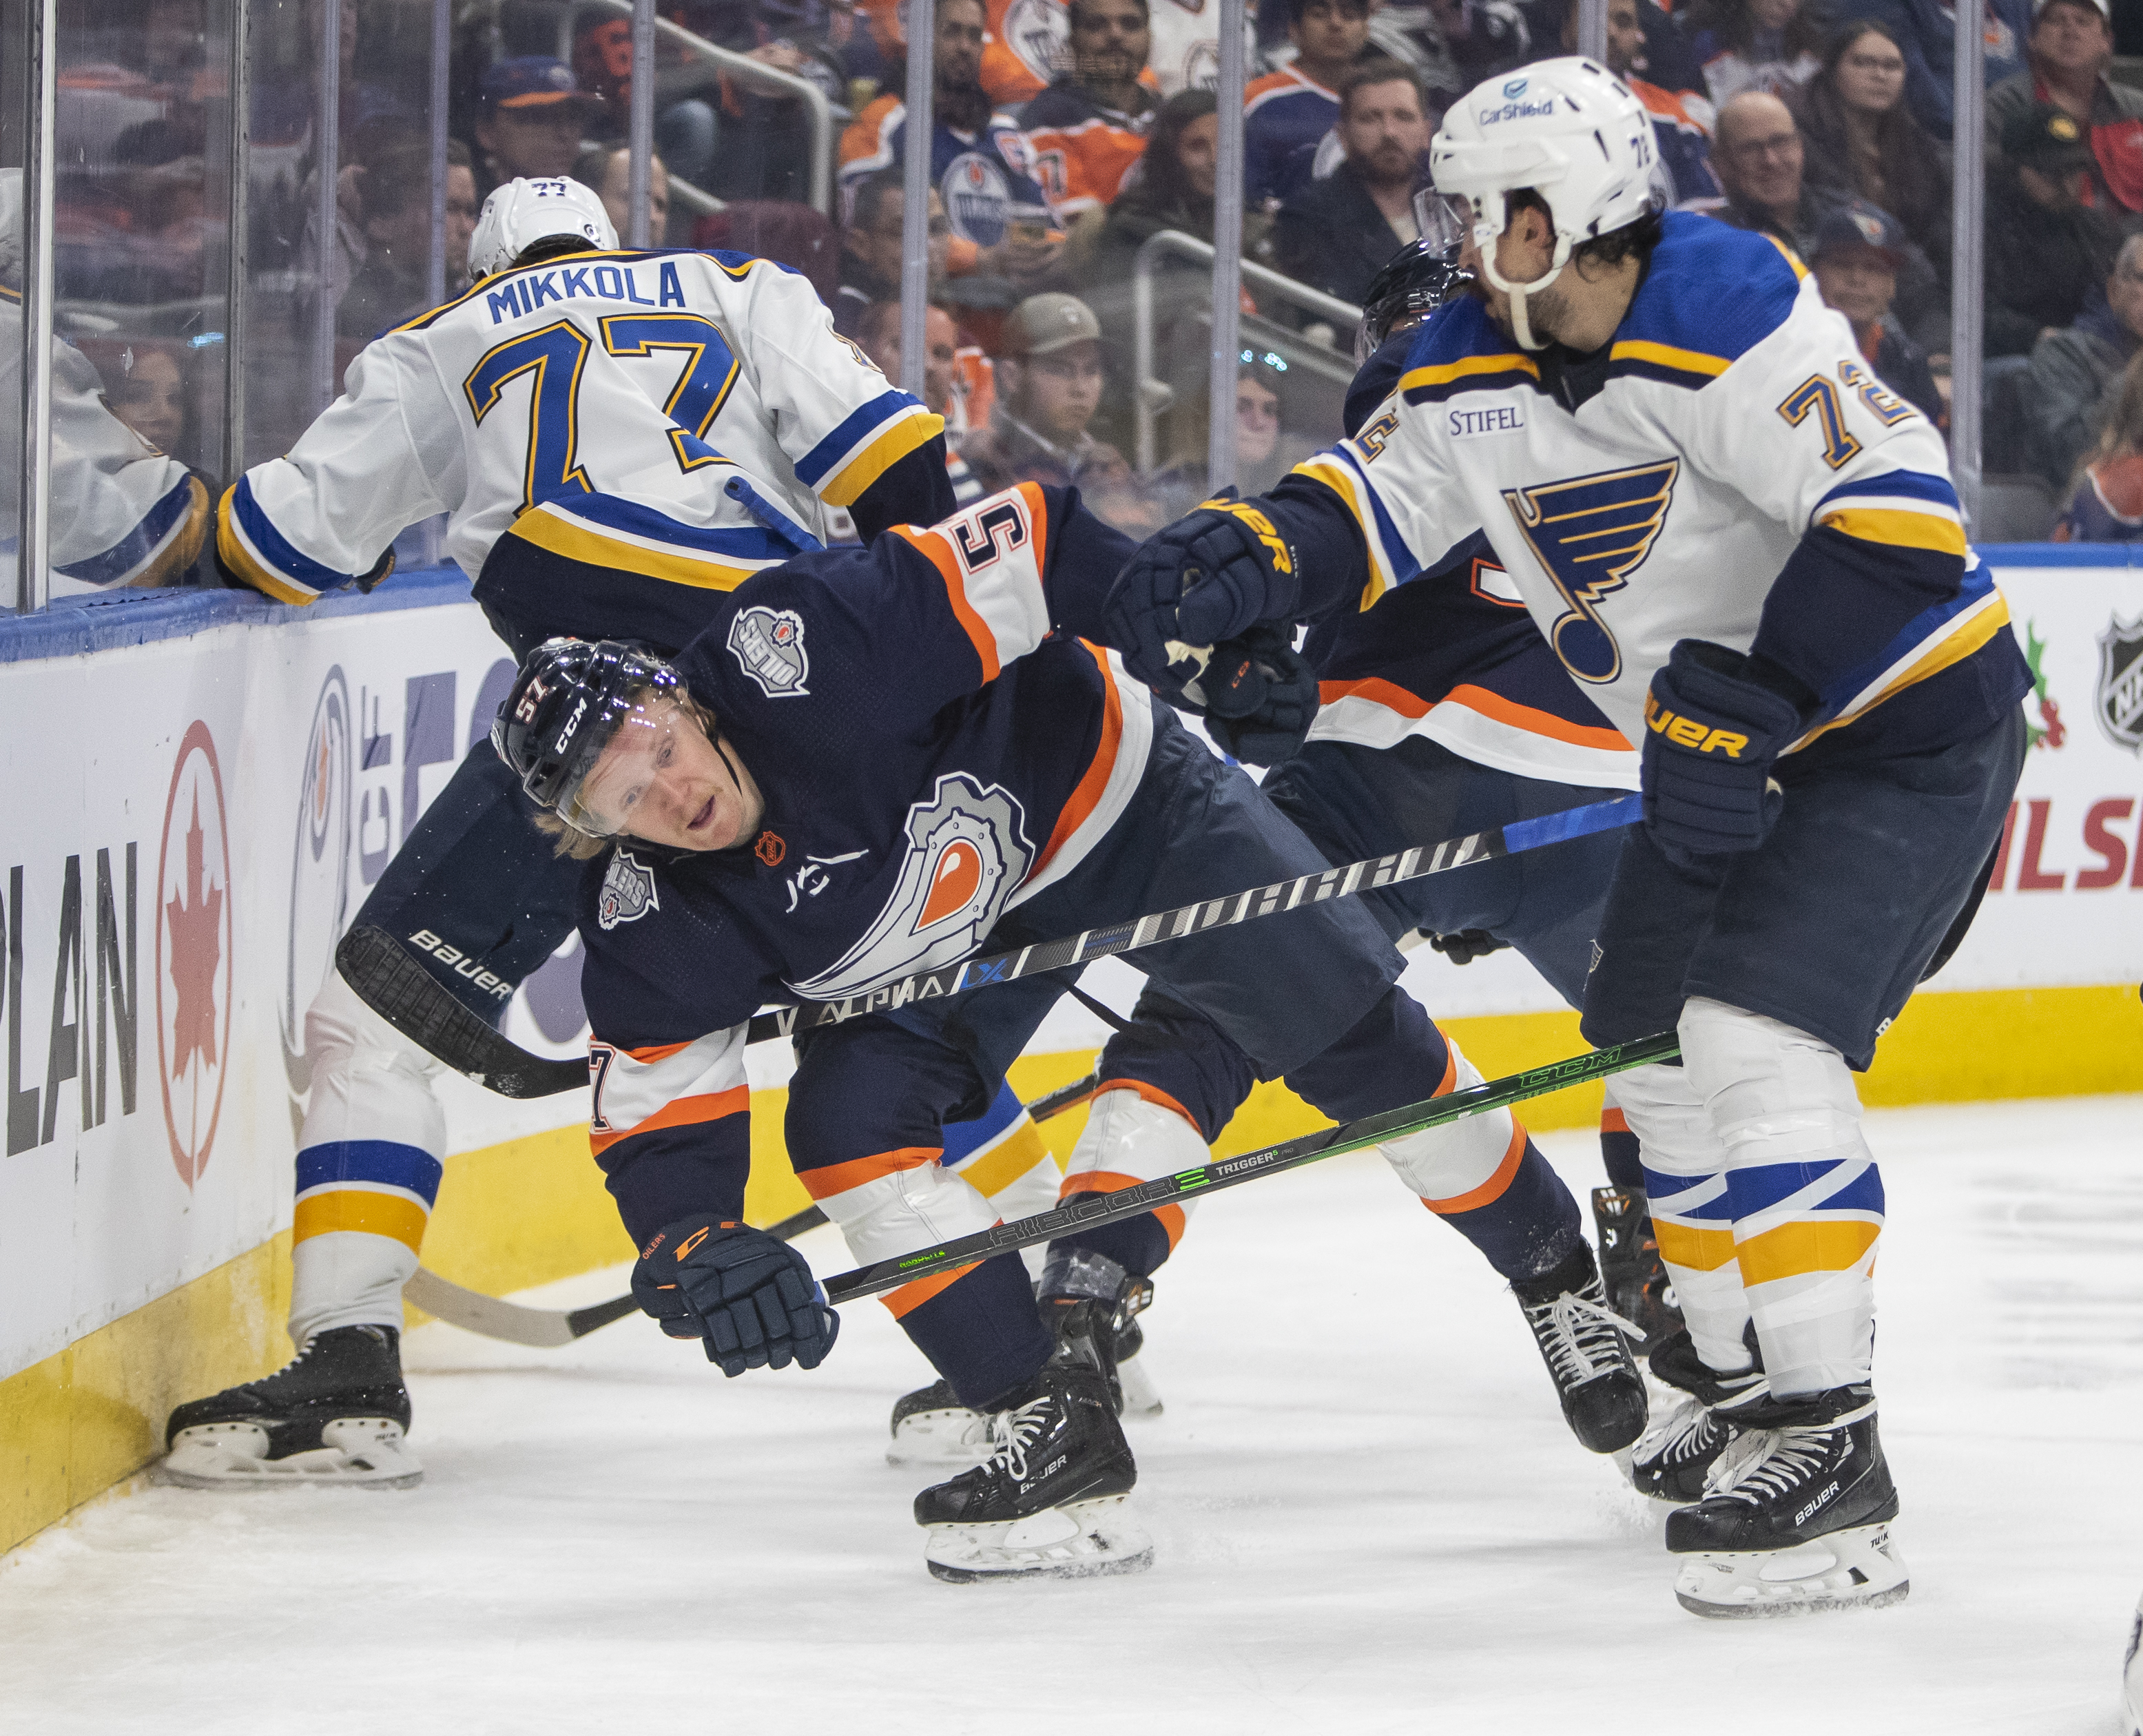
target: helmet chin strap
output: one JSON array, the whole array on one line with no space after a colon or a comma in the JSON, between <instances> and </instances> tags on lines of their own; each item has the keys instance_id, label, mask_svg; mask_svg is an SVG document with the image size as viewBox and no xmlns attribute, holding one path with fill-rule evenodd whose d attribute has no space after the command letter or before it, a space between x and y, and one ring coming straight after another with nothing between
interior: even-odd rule
<instances>
[{"instance_id":1,"label":"helmet chin strap","mask_svg":"<svg viewBox=\"0 0 2143 1736\"><path fill-rule=\"evenodd\" d=\"M1547 342L1535 339L1527 314L1527 297L1555 284L1568 261L1571 248L1566 238L1557 235L1549 270L1545 275L1529 283L1515 283L1505 279L1496 266L1494 242L1479 247L1483 274L1493 287L1509 298L1513 334L1523 349L1534 353L1547 348Z\"/></svg>"}]
</instances>

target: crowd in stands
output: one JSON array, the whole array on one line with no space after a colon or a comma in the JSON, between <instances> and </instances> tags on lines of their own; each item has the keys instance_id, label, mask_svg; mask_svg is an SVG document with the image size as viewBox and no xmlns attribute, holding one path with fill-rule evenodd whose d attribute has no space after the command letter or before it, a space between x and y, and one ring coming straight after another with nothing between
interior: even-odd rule
<instances>
[{"instance_id":1,"label":"crowd in stands","mask_svg":"<svg viewBox=\"0 0 2143 1736\"><path fill-rule=\"evenodd\" d=\"M1210 269L1195 243L1214 242L1219 5L1205 0L937 0L930 161L926 398L948 420L961 496L1028 477L1073 482L1126 532L1150 531L1201 497L1206 486ZM1952 284L1952 12L1927 0L1606 0L1606 59L1651 114L1669 205L1772 236L1805 263L1881 384L1948 426ZM2110 0L1986 0L1985 468L2038 479L2066 536L2143 537L2143 90L2114 82ZM897 376L906 153L904 7L890 0L661 0L657 85L649 234L656 243L761 253L808 275L846 335ZM1464 91L1576 44L1577 0L1261 0L1247 23L1244 218L1220 245L1326 299L1355 304L1393 251L1413 240L1431 135ZM101 144L62 177L58 272L63 299L164 310L216 288L204 129L218 87L200 27L206 0L148 0L142 28L111 30L62 79ZM389 11L344 0L335 235L316 233L316 144L302 57L255 97L277 176L253 175L253 265L294 284L294 334L311 295L332 295L339 359L428 304L433 225L426 97L372 52ZM459 287L481 198L512 176L577 175L629 231L630 22L561 0L551 46L468 25L456 35L446 190L448 290ZM1352 334L1326 300L1288 294L1257 271L1246 276L1235 433L1241 486L1263 487L1335 433ZM205 369L181 321L110 318L81 344L103 378L110 413L212 483L220 457ZM810 116L794 81L816 87L838 116L834 209L809 205ZM716 62L695 52L692 38L743 57Z\"/></svg>"}]
</instances>

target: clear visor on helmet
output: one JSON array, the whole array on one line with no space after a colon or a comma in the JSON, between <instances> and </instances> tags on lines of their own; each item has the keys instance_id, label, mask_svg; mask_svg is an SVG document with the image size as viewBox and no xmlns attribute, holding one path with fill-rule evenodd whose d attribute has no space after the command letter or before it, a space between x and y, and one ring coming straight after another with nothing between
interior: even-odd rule
<instances>
[{"instance_id":1,"label":"clear visor on helmet","mask_svg":"<svg viewBox=\"0 0 2143 1736\"><path fill-rule=\"evenodd\" d=\"M621 712L600 752L575 782L560 793L556 807L561 816L578 830L599 837L612 837L630 830L636 811L676 761L678 730L698 725L673 696L651 691Z\"/></svg>"},{"instance_id":2,"label":"clear visor on helmet","mask_svg":"<svg viewBox=\"0 0 2143 1736\"><path fill-rule=\"evenodd\" d=\"M1413 195L1413 212L1422 243L1429 250L1456 264L1462 247L1473 227L1473 214L1468 200L1428 186Z\"/></svg>"}]
</instances>

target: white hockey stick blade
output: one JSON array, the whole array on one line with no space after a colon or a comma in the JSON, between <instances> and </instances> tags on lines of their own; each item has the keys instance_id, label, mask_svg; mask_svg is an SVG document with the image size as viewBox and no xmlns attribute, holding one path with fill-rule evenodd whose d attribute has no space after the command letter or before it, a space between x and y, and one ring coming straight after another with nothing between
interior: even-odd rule
<instances>
[{"instance_id":1,"label":"white hockey stick blade","mask_svg":"<svg viewBox=\"0 0 2143 1736\"><path fill-rule=\"evenodd\" d=\"M449 1323L484 1336L537 1348L556 1348L572 1343L577 1336L566 1313L520 1306L457 1285L421 1266L404 1285L403 1298L413 1306Z\"/></svg>"}]
</instances>

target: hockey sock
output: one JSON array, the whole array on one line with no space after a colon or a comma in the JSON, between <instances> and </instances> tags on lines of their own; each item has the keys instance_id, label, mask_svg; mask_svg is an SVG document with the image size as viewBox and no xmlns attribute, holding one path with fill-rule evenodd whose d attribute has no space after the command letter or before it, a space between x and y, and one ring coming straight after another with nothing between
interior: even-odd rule
<instances>
[{"instance_id":1,"label":"hockey sock","mask_svg":"<svg viewBox=\"0 0 2143 1736\"><path fill-rule=\"evenodd\" d=\"M1630 1129L1626 1115L1616 1096L1616 1081L1611 1077L1606 1083L1600 1134L1604 1171L1611 1185L1626 1192L1643 1189L1646 1186L1639 1137Z\"/></svg>"},{"instance_id":2,"label":"hockey sock","mask_svg":"<svg viewBox=\"0 0 2143 1736\"><path fill-rule=\"evenodd\" d=\"M1009 1221L1051 1210L1057 1201L1061 1173L1054 1156L1009 1084L1005 1084L982 1118L944 1126L941 1166L981 1193L999 1219ZM1047 1251L1039 1246L1021 1251L1032 1276L1040 1277Z\"/></svg>"},{"instance_id":3,"label":"hockey sock","mask_svg":"<svg viewBox=\"0 0 2143 1736\"><path fill-rule=\"evenodd\" d=\"M1644 1183L1662 1259L1698 1356L1713 1371L1730 1374L1749 1368L1751 1360L1743 1337L1750 1316L1734 1247L1731 1206L1726 1196L1726 1155L1685 1067L1656 1063L1632 1069L1616 1079L1616 1095L1629 1124L1642 1144Z\"/></svg>"},{"instance_id":4,"label":"hockey sock","mask_svg":"<svg viewBox=\"0 0 2143 1736\"><path fill-rule=\"evenodd\" d=\"M1029 1382L1051 1354L1054 1341L1039 1317L1026 1265L1014 1255L1002 1255L892 1291L884 1299L910 1338L949 1384L963 1405L986 1410L993 1399Z\"/></svg>"},{"instance_id":5,"label":"hockey sock","mask_svg":"<svg viewBox=\"0 0 2143 1736\"><path fill-rule=\"evenodd\" d=\"M310 1097L296 1156L290 1337L299 1348L320 1332L359 1324L401 1327L403 1286L416 1270L422 1241L440 1181L445 1140L443 1116L429 1084L439 1066L365 1006L338 972L332 972L305 1016L306 1047L312 1066Z\"/></svg>"},{"instance_id":6,"label":"hockey sock","mask_svg":"<svg viewBox=\"0 0 2143 1736\"><path fill-rule=\"evenodd\" d=\"M1062 1198L1085 1193L1111 1193L1210 1161L1207 1144L1183 1109L1156 1089L1133 1079L1105 1079L1069 1162L1062 1186ZM1164 1263L1185 1231L1190 1205L1170 1204L1138 1216L1076 1233L1050 1244L1052 1255L1062 1249L1081 1249L1105 1255L1131 1273L1148 1277Z\"/></svg>"},{"instance_id":7,"label":"hockey sock","mask_svg":"<svg viewBox=\"0 0 2143 1736\"><path fill-rule=\"evenodd\" d=\"M1686 1068L1726 1156L1725 1191L1740 1273L1774 1393L1784 1398L1866 1382L1871 1373L1873 1308L1872 1270L1884 1219L1884 1199L1879 1173L1860 1130L1860 1107L1849 1071L1839 1051L1792 1026L1698 997L1686 1003L1680 1023Z\"/></svg>"}]
</instances>

